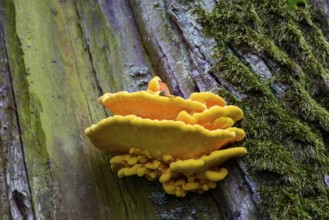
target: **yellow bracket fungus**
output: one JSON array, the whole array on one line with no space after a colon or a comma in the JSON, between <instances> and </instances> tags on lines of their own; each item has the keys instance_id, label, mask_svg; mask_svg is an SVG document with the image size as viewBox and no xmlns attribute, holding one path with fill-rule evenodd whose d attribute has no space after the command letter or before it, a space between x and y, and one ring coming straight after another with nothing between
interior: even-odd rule
<instances>
[{"instance_id":1,"label":"yellow bracket fungus","mask_svg":"<svg viewBox=\"0 0 329 220\"><path fill-rule=\"evenodd\" d=\"M231 158L244 156L247 152L244 147L226 147L231 143L242 140L245 136L245 132L241 128L232 127L236 121L242 119L243 113L241 109L235 106L226 105L225 100L219 96L209 92L194 93L187 99L171 95L165 83L158 77L154 77L149 83L147 91L132 92L105 93L98 101L115 115L102 120L86 129L85 132L95 146L102 152L118 154L110 160L111 167L117 174L121 178L134 175L143 176L149 180L159 180L167 193L179 196L184 196L189 192L203 192L216 187L216 182L225 178L228 172L225 168L219 168L225 161Z\"/></svg>"},{"instance_id":2,"label":"yellow bracket fungus","mask_svg":"<svg viewBox=\"0 0 329 220\"><path fill-rule=\"evenodd\" d=\"M200 92L198 93L192 93L189 98L190 100L197 101L204 104L209 108L213 106L219 106L224 107L226 104L225 100L221 97L213 93L209 92Z\"/></svg>"},{"instance_id":3,"label":"yellow bracket fungus","mask_svg":"<svg viewBox=\"0 0 329 220\"><path fill-rule=\"evenodd\" d=\"M110 93L105 94L99 98L99 102L114 114L125 116L126 115L133 115L144 118L163 120L165 119L174 121L180 111L184 110L190 113L197 112L201 112L207 109L206 105L196 101L190 100L186 100L180 97L161 96L155 93L151 93L144 91L130 93L123 91L125 92L119 92L114 94Z\"/></svg>"}]
</instances>

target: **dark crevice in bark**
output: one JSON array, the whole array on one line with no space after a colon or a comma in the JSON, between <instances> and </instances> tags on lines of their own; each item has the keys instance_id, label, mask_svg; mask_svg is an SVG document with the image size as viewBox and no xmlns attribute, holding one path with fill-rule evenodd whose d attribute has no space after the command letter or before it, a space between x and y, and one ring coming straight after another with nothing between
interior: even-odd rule
<instances>
[{"instance_id":1,"label":"dark crevice in bark","mask_svg":"<svg viewBox=\"0 0 329 220\"><path fill-rule=\"evenodd\" d=\"M17 190L14 190L12 193L12 197L17 210L22 217L22 219L27 220L25 219L30 219L30 215L29 210L30 207L26 204L26 196Z\"/></svg>"},{"instance_id":2,"label":"dark crevice in bark","mask_svg":"<svg viewBox=\"0 0 329 220\"><path fill-rule=\"evenodd\" d=\"M122 190L122 184L120 184L118 179L116 178L118 177L114 177L117 187L120 190L118 190L122 201L124 205L122 206L124 206L125 214L126 219L129 219L128 208L127 204L125 200L124 193ZM116 175L112 170L111 168L111 172L113 176L117 176ZM108 164L110 164L109 162L108 160ZM126 183L125 186L126 188Z\"/></svg>"}]
</instances>

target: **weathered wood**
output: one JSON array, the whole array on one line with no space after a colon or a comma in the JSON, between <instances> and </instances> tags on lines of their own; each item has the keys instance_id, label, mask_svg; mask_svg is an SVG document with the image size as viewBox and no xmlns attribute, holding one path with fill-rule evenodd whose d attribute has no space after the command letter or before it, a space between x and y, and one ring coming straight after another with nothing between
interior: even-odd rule
<instances>
[{"instance_id":1,"label":"weathered wood","mask_svg":"<svg viewBox=\"0 0 329 220\"><path fill-rule=\"evenodd\" d=\"M7 63L4 54L4 50L5 48L3 44L4 43L0 44L1 60L1 65L0 63L1 68L0 73L1 73L0 77L1 93L1 112L0 129L1 127L0 152L0 216L4 219L9 219L10 215L9 203L8 192L8 188L6 180L6 171L5 166L7 162L4 154L3 137L2 138L4 131L3 126L4 120L2 114L3 116L3 108L7 103L4 102L4 99L7 95L7 85L6 87L4 86L8 84L6 75L8 76L5 72L9 73L8 72L7 68ZM3 39L3 32L1 27L1 31L0 34L1 38L0 39ZM2 24L2 20L1 18L1 22L0 24ZM6 129L7 131L7 126Z\"/></svg>"},{"instance_id":2,"label":"weathered wood","mask_svg":"<svg viewBox=\"0 0 329 220\"><path fill-rule=\"evenodd\" d=\"M7 52L5 44L4 28L3 25L8 25L8 15L9 11L5 11L3 3L1 3L0 12L0 141L0 189L1 200L0 205L0 216L4 219L34 219L31 201L29 185L27 176L22 143L20 136L20 131L18 125L18 119L16 113L16 106L13 91L11 85L11 78L9 70Z\"/></svg>"}]
</instances>

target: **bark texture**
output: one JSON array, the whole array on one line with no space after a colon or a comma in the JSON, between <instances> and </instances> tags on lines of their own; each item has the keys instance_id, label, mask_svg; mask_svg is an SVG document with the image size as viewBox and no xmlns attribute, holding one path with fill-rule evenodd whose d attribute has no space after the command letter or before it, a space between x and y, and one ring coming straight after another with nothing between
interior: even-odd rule
<instances>
[{"instance_id":1,"label":"bark texture","mask_svg":"<svg viewBox=\"0 0 329 220\"><path fill-rule=\"evenodd\" d=\"M329 49L328 2L319 0L307 1L289 9L287 1L254 1L240 0L231 1L125 0L121 1L109 0L90 1L54 0L43 1L31 0L0 0L0 219L329 219L329 161L328 156L329 138ZM164 193L160 184L135 177L120 179L111 171L109 163L110 155L103 155L95 149L84 135L84 129L109 115L96 101L103 92L137 91L145 88L153 75L159 75L170 87L174 94L187 97L194 91L209 91L222 95L229 103L240 106L245 111L245 118L238 126L245 129L248 137L241 144L248 148L249 154L242 159L229 161L225 165L229 170L229 175L216 189L201 195L190 194L185 198L175 198Z\"/></svg>"}]
</instances>

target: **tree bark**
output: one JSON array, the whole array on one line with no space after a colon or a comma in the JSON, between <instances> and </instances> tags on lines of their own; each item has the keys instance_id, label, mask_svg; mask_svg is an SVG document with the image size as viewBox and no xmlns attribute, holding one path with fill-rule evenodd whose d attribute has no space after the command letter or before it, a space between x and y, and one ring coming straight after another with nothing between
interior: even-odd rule
<instances>
[{"instance_id":1,"label":"tree bark","mask_svg":"<svg viewBox=\"0 0 329 220\"><path fill-rule=\"evenodd\" d=\"M329 219L329 161L328 157L329 135L329 79L328 2L315 0L297 5L289 10L287 1L230 1L124 0L74 1L0 0L0 219L298 219ZM111 171L109 163L110 155L103 155L94 148L84 134L84 129L110 115L97 102L98 97L105 92L138 91L146 88L148 81L155 75L159 75L169 86L175 95L187 97L194 91L209 91L222 95L231 104L237 105L245 111L245 119L237 125L245 129L247 137L241 144L250 151L246 157L229 161L223 165L229 169L229 176L217 185L216 189L201 195L190 194L184 198L176 198L165 194L160 184L135 177L120 179Z\"/></svg>"}]
</instances>

